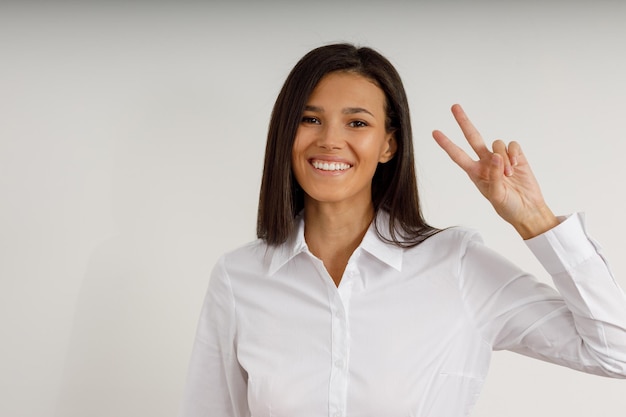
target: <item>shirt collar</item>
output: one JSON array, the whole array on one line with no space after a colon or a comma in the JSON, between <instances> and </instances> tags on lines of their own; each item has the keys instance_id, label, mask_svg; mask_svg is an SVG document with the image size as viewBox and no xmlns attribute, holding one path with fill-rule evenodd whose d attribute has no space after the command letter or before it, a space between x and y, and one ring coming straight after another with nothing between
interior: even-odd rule
<instances>
[{"instance_id":1,"label":"shirt collar","mask_svg":"<svg viewBox=\"0 0 626 417\"><path fill-rule=\"evenodd\" d=\"M399 271L401 271L403 254L403 248L383 240L379 236L377 230L386 237L389 221L389 214L381 210L377 215L374 222L369 227L357 251L361 248L381 261ZM296 228L292 236L285 242L272 248L272 254L268 272L270 276L275 273L293 258L301 252L307 252L308 248L304 236L304 221L302 213L296 217Z\"/></svg>"},{"instance_id":2,"label":"shirt collar","mask_svg":"<svg viewBox=\"0 0 626 417\"><path fill-rule=\"evenodd\" d=\"M283 243L272 248L273 251L268 272L270 276L277 272L277 271L294 257L300 253L308 250L304 237L304 220L301 212L296 218L296 228L294 233Z\"/></svg>"},{"instance_id":3,"label":"shirt collar","mask_svg":"<svg viewBox=\"0 0 626 417\"><path fill-rule=\"evenodd\" d=\"M389 220L389 214L382 210L380 210L365 235L361 243L360 247L384 263L401 272L404 249L394 244L384 240L379 236L379 232L386 238L391 238L388 236Z\"/></svg>"}]
</instances>

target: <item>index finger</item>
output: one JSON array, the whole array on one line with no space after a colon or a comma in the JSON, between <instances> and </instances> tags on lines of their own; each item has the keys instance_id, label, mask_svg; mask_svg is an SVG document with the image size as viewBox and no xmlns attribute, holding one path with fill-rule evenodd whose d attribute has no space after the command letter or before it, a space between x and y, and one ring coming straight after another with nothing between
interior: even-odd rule
<instances>
[{"instance_id":1,"label":"index finger","mask_svg":"<svg viewBox=\"0 0 626 417\"><path fill-rule=\"evenodd\" d=\"M490 155L490 152L485 143L481 135L469 119L467 115L459 104L454 104L451 109L454 117L461 129L465 137L472 148L481 159L485 156Z\"/></svg>"},{"instance_id":2,"label":"index finger","mask_svg":"<svg viewBox=\"0 0 626 417\"><path fill-rule=\"evenodd\" d=\"M456 164L469 174L469 173L474 162L464 150L455 144L444 134L440 131L436 130L431 133L433 137L439 145L448 155Z\"/></svg>"}]
</instances>

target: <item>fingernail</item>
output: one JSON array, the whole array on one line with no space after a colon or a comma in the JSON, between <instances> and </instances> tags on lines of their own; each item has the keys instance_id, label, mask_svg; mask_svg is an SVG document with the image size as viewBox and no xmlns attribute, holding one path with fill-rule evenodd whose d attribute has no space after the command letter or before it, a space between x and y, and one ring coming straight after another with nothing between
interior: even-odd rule
<instances>
[{"instance_id":1,"label":"fingernail","mask_svg":"<svg viewBox=\"0 0 626 417\"><path fill-rule=\"evenodd\" d=\"M518 161L516 156L512 156L514 157L511 157L510 161L512 166L516 166L518 165Z\"/></svg>"},{"instance_id":2,"label":"fingernail","mask_svg":"<svg viewBox=\"0 0 626 417\"><path fill-rule=\"evenodd\" d=\"M513 171L512 167L508 166L506 166L504 172L505 176L509 177L513 175Z\"/></svg>"}]
</instances>

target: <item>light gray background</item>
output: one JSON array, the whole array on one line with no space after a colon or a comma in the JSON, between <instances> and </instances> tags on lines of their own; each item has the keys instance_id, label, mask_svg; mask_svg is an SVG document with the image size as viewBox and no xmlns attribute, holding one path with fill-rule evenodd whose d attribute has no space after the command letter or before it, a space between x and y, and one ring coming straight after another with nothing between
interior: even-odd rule
<instances>
[{"instance_id":1,"label":"light gray background","mask_svg":"<svg viewBox=\"0 0 626 417\"><path fill-rule=\"evenodd\" d=\"M488 244L545 280L545 275L511 228L499 220L462 173L435 144L429 133L437 128L462 141L449 112L450 104L461 102L487 139L520 140L555 212L586 211L590 233L602 243L620 283L625 286L624 189L626 70L626 7L624 2L413 2L407 1L258 3L167 3L163 2L61 3L0 3L0 415L18 417L173 416L177 411L199 310L213 262L223 252L254 238L256 207L267 124L275 96L292 65L309 49L329 42L349 41L377 48L396 65L404 79L412 107L420 184L427 219L436 226L462 225L481 229ZM496 353L487 384L473 416L622 416L626 407L626 382L590 376L507 353Z\"/></svg>"}]
</instances>

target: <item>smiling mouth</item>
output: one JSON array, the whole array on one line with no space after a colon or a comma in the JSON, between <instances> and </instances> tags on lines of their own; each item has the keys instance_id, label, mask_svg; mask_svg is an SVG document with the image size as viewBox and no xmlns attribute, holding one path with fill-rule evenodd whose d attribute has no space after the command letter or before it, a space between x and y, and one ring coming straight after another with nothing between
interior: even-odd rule
<instances>
[{"instance_id":1,"label":"smiling mouth","mask_svg":"<svg viewBox=\"0 0 626 417\"><path fill-rule=\"evenodd\" d=\"M351 168L351 165L346 163L340 162L336 162L320 161L314 160L310 162L314 168L325 171L343 171Z\"/></svg>"}]
</instances>

